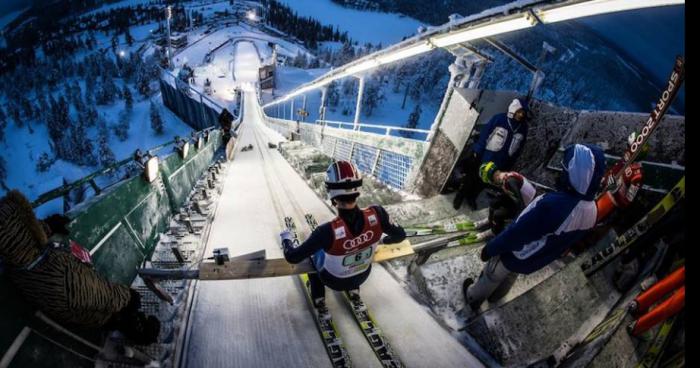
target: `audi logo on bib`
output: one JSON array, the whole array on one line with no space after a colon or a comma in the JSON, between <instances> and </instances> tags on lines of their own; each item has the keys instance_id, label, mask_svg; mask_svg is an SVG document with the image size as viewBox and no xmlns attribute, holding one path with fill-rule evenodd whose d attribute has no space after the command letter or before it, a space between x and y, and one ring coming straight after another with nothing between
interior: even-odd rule
<instances>
[{"instance_id":1,"label":"audi logo on bib","mask_svg":"<svg viewBox=\"0 0 700 368\"><path fill-rule=\"evenodd\" d=\"M370 230L354 238L346 240L343 244L343 248L347 250L349 250L357 247L369 241L373 238L374 234L371 230Z\"/></svg>"}]
</instances>

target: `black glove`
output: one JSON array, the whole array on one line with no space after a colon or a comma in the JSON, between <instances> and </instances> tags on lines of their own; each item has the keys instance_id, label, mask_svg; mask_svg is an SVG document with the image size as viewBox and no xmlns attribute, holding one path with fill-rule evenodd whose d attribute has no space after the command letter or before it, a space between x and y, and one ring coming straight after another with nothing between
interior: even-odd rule
<instances>
[{"instance_id":1,"label":"black glove","mask_svg":"<svg viewBox=\"0 0 700 368\"><path fill-rule=\"evenodd\" d=\"M127 338L138 345L149 345L158 341L158 337L160 332L160 322L155 316L146 316L142 311L128 316L118 328L125 336Z\"/></svg>"},{"instance_id":2,"label":"black glove","mask_svg":"<svg viewBox=\"0 0 700 368\"><path fill-rule=\"evenodd\" d=\"M66 216L58 214L53 214L43 220L43 221L49 228L52 234L57 234L68 235L69 231L66 226L70 223L71 219Z\"/></svg>"},{"instance_id":3,"label":"black glove","mask_svg":"<svg viewBox=\"0 0 700 368\"><path fill-rule=\"evenodd\" d=\"M132 314L137 313L139 309L141 306L141 296L137 291L133 289L129 289L130 294L130 298L129 302L122 310L123 313L128 314Z\"/></svg>"},{"instance_id":4,"label":"black glove","mask_svg":"<svg viewBox=\"0 0 700 368\"><path fill-rule=\"evenodd\" d=\"M483 262L487 262L490 258L487 253L487 248L488 247L484 246L481 251L480 257Z\"/></svg>"}]
</instances>

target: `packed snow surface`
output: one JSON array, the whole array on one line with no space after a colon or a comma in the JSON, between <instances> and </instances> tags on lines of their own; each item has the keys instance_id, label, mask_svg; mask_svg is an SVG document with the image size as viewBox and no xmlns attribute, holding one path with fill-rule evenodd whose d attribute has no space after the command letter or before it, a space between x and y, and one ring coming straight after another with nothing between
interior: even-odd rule
<instances>
[{"instance_id":1,"label":"packed snow surface","mask_svg":"<svg viewBox=\"0 0 700 368\"><path fill-rule=\"evenodd\" d=\"M262 279L200 282L191 318L185 366L194 367L243 366L329 366L330 362L310 314L301 286L295 276ZM229 247L232 256L265 249L269 258L282 257L277 234L283 229L283 216L292 216L303 236L309 232L303 217L305 213L313 213L320 224L334 217L328 208L276 150L267 148L267 142L277 143L285 138L263 125L260 108L254 93L246 85L244 117L235 157L228 171L219 205L207 245L206 257L216 248ZM375 265L371 275L362 288L362 295L396 352L408 366L476 367L483 366L427 312L426 308L417 303L382 266ZM379 363L340 296L327 289L327 303L355 366L366 367L380 367ZM255 59L247 55L255 51L241 43L237 56L236 73L245 75L245 71L237 69L253 66L242 61ZM254 150L243 152L239 148L252 143Z\"/></svg>"}]
</instances>

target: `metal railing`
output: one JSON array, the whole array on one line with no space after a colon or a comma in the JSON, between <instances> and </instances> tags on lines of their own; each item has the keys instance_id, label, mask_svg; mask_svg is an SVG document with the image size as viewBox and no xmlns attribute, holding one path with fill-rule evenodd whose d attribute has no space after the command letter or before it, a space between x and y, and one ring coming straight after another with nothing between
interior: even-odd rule
<instances>
[{"instance_id":1,"label":"metal railing","mask_svg":"<svg viewBox=\"0 0 700 368\"><path fill-rule=\"evenodd\" d=\"M39 195L32 203L32 207L36 208L46 203L69 194L72 190L81 189L87 184L93 189L94 195L98 195L103 191L131 177L128 171L125 173L125 177L119 178L102 186L98 185L96 179L117 172L122 168L131 164L140 165L136 158L137 149L133 155L106 167L100 169L82 178ZM191 144L196 143L194 138L202 136L206 132L213 130L215 128L211 127L198 132L194 132L191 137L179 137L151 148L143 152L143 156L151 155L155 156L156 153L169 146L174 146L178 142L178 138L183 139ZM83 201L89 198L85 197ZM139 168L139 171L143 169Z\"/></svg>"},{"instance_id":2,"label":"metal railing","mask_svg":"<svg viewBox=\"0 0 700 368\"><path fill-rule=\"evenodd\" d=\"M363 125L376 129L384 129L384 134L340 128L349 124L344 122L305 123L269 117L263 113L264 119L269 127L286 137L294 136L303 142L319 149L326 155L336 160L347 160L353 162L363 174L372 176L384 184L395 190L401 190L406 188L412 174L414 163L419 162L425 151L428 142L389 135L389 132L406 128L377 125ZM405 129L427 135L429 131L417 129ZM340 127L331 127L336 123Z\"/></svg>"},{"instance_id":3,"label":"metal railing","mask_svg":"<svg viewBox=\"0 0 700 368\"><path fill-rule=\"evenodd\" d=\"M395 126L377 124L359 123L356 130L371 133L381 134L386 136L390 136L394 133L398 133L401 136L408 139L414 139L422 141L427 140L430 130L410 128ZM345 129L355 130L355 123L326 120L316 120L316 124ZM423 136L423 140L413 137L417 134Z\"/></svg>"}]
</instances>

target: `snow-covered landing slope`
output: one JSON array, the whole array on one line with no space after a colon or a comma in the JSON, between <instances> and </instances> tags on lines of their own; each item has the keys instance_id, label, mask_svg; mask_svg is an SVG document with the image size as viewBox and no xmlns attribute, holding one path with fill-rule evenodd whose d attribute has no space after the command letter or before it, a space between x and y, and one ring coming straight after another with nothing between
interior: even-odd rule
<instances>
[{"instance_id":1,"label":"snow-covered landing slope","mask_svg":"<svg viewBox=\"0 0 700 368\"><path fill-rule=\"evenodd\" d=\"M184 367L318 367L331 365L305 300L301 286L295 276L263 279L199 282L194 307L191 315ZM312 212L320 223L329 220L334 215L277 151L266 146L268 142L276 143L285 139L263 125L261 111L250 83L257 77L252 73L245 73L245 69L256 69L253 45L241 43L237 50L235 69L246 92L243 123L234 160L229 168L205 253L208 257L215 248L229 247L232 256L265 249L269 258L281 257L278 235L283 226L283 216L292 216L303 234L309 232L302 215ZM429 314L426 309L410 297L396 280L381 266L376 266L361 290L362 295L397 353L409 367L480 367L480 363ZM362 367L381 367L340 296L327 289L327 303L355 366ZM243 152L239 148L252 143L254 150Z\"/></svg>"},{"instance_id":2,"label":"snow-covered landing slope","mask_svg":"<svg viewBox=\"0 0 700 368\"><path fill-rule=\"evenodd\" d=\"M186 366L328 366L329 362L314 325L299 284L293 276L267 279L231 281L200 282L193 314ZM237 152L228 174L208 245L207 253L218 247L229 246L233 256L265 248L269 257L281 257L277 235L281 228L283 215L293 216L298 226L304 229L303 213L313 213L321 223L334 215L276 150L267 148L267 141L277 142L284 138L263 126L254 94L246 94L245 116L238 147L253 143L254 151ZM408 366L463 367L482 366L472 355L429 315L426 309L411 298L383 267L377 266L361 289L362 294L398 354ZM379 366L377 361L341 299L328 289L328 304L355 365L362 367Z\"/></svg>"}]
</instances>

